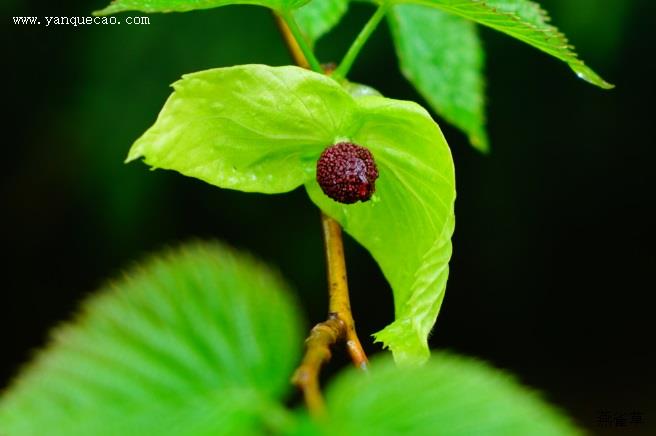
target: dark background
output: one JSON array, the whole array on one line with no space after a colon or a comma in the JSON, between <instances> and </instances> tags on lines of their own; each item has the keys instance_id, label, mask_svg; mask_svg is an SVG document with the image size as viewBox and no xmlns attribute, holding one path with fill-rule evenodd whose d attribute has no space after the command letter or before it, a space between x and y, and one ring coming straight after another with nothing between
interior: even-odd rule
<instances>
[{"instance_id":1,"label":"dark background","mask_svg":"<svg viewBox=\"0 0 656 436\"><path fill-rule=\"evenodd\" d=\"M554 0L542 2L588 63L618 88L606 92L578 80L562 63L492 30L481 31L487 49L488 111L493 153L486 157L471 149L461 133L441 123L454 155L458 181L457 224L452 271L444 305L431 341L433 346L480 357L513 372L566 410L594 433L656 434L655 358L652 296L656 266L654 199L654 19L656 12L652 0ZM254 7L230 7L184 14L152 15L150 26L43 27L12 24L11 15L84 16L104 5L103 0L55 2L3 1L3 161L1 177L3 284L0 296L1 342L0 387L5 386L34 349L42 345L52 324L67 319L83 297L146 253L195 237L220 239L252 252L279 268L296 289L310 323L324 318L325 280L318 212L301 189L285 195L269 196L221 190L172 172L148 170L142 163L122 164L130 144L153 122L173 83L184 72L243 63L285 64L290 62L268 11ZM392 293L370 256L349 238L346 248L355 317L370 352L378 351L366 337L392 321ZM389 97L421 100L399 73L386 27L376 33L352 71L352 79L372 85ZM338 60L371 10L368 5L355 4L349 17L317 46L322 61ZM597 423L600 411L627 418L627 427L600 428ZM632 412L641 415L643 424L630 423Z\"/></svg>"}]
</instances>

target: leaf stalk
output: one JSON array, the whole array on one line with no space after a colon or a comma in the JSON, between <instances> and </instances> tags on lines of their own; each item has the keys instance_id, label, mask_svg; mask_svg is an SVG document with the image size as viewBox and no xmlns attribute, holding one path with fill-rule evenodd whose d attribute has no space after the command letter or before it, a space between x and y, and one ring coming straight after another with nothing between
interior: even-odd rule
<instances>
[{"instance_id":1,"label":"leaf stalk","mask_svg":"<svg viewBox=\"0 0 656 436\"><path fill-rule=\"evenodd\" d=\"M381 21L387 13L388 7L387 3L380 4L376 11L370 18L347 51L339 65L332 75L332 76L338 80L346 78L347 75L360 52Z\"/></svg>"}]
</instances>

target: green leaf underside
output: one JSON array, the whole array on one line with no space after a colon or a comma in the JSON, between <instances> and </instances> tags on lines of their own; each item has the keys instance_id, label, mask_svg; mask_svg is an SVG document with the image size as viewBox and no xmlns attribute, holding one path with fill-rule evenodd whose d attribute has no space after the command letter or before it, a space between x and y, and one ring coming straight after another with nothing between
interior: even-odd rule
<instances>
[{"instance_id":1,"label":"green leaf underside","mask_svg":"<svg viewBox=\"0 0 656 436\"><path fill-rule=\"evenodd\" d=\"M304 434L335 434L348 436L368 434L383 435L447 435L451 436L480 435L498 436L519 435L557 435L562 436L582 434L565 415L544 401L540 396L516 382L512 377L479 361L442 352L434 354L425 366L409 369L397 368L391 362L380 359L371 361L371 373L366 378L352 370L339 376L328 388L326 395L328 419L307 426Z\"/></svg>"},{"instance_id":2,"label":"green leaf underside","mask_svg":"<svg viewBox=\"0 0 656 436\"><path fill-rule=\"evenodd\" d=\"M370 251L394 289L396 321L376 336L393 351L396 360L415 363L428 357L427 337L437 316L445 288L450 254L455 194L454 169L449 149L439 128L426 111L416 104L371 95L355 98L331 78L296 67L269 67L258 64L204 71L188 75L174 85L175 91L166 103L155 124L131 148L128 161L144 156L146 163L159 168L172 169L223 188L269 193L286 192L304 184L311 198L320 208L340 222L346 231ZM324 196L315 180L316 161L326 146L346 140L368 148L376 160L380 173L374 198L366 203L343 205Z\"/></svg>"},{"instance_id":3,"label":"green leaf underside","mask_svg":"<svg viewBox=\"0 0 656 436\"><path fill-rule=\"evenodd\" d=\"M264 6L277 11L292 10L300 7L310 0L114 0L105 8L94 12L94 15L108 15L125 11L139 11L149 13L184 12L196 10L207 9L236 4Z\"/></svg>"},{"instance_id":4,"label":"green leaf underside","mask_svg":"<svg viewBox=\"0 0 656 436\"><path fill-rule=\"evenodd\" d=\"M419 4L439 9L505 33L553 56L568 64L578 77L590 83L605 89L609 89L613 87L580 60L565 36L555 27L549 24L549 18L546 12L536 3L526 0L392 0L392 3L406 3ZM442 36L439 28L434 30L433 37L438 38Z\"/></svg>"},{"instance_id":5,"label":"green leaf underside","mask_svg":"<svg viewBox=\"0 0 656 436\"><path fill-rule=\"evenodd\" d=\"M419 5L406 4L393 7L388 15L393 38L403 74L417 89L439 115L465 132L473 146L484 151L488 149L488 138L485 130L483 60L483 49L474 23L440 10Z\"/></svg>"},{"instance_id":6,"label":"green leaf underside","mask_svg":"<svg viewBox=\"0 0 656 436\"><path fill-rule=\"evenodd\" d=\"M346 12L348 8L349 0L313 0L294 11L294 17L306 36L309 43L313 45L319 38L329 31L339 22Z\"/></svg>"},{"instance_id":7,"label":"green leaf underside","mask_svg":"<svg viewBox=\"0 0 656 436\"><path fill-rule=\"evenodd\" d=\"M284 284L263 266L249 258L216 244L195 244L149 261L86 302L74 321L55 330L50 344L22 373L0 400L0 430L13 435L42 434L54 431L58 434L75 435L163 434L167 435L234 434L261 434L266 417L283 413L277 401L287 389L289 376L300 354L302 335L297 313Z\"/></svg>"}]
</instances>

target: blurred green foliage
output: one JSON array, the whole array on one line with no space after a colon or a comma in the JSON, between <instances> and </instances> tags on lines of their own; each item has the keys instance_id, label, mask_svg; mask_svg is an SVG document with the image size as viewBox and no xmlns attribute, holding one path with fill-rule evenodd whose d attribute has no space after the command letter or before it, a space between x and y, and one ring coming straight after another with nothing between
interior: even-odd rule
<instances>
[{"instance_id":1,"label":"blurred green foliage","mask_svg":"<svg viewBox=\"0 0 656 436\"><path fill-rule=\"evenodd\" d=\"M56 329L49 344L21 374L10 389L0 397L0 429L14 435L32 435L50 431L63 435L116 435L135 434L162 435L260 434L284 412L280 400L290 389L288 379L299 358L302 347L301 317L285 283L266 267L253 259L216 243L193 243L150 259L87 300L74 320Z\"/></svg>"},{"instance_id":2,"label":"blurred green foliage","mask_svg":"<svg viewBox=\"0 0 656 436\"><path fill-rule=\"evenodd\" d=\"M369 374L353 368L329 387L326 419L298 421L304 410L289 411L280 401L292 387L288 381L301 351L300 313L280 278L254 259L216 243L193 243L152 258L87 300L74 320L54 330L51 342L17 378L11 388L0 396L0 428L16 436L38 434L49 430L64 435L235 435L279 434L356 436L372 430L376 435L431 435L437 430L450 435L484 434L489 435L575 435L580 433L567 417L506 375L479 362L445 353L436 354L426 366L400 369L389 358L373 361Z\"/></svg>"}]
</instances>

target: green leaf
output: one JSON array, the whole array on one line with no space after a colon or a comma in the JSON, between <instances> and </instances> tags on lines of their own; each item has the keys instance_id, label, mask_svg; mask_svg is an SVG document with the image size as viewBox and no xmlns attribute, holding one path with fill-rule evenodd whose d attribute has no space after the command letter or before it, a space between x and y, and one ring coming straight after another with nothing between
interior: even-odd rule
<instances>
[{"instance_id":1,"label":"green leaf","mask_svg":"<svg viewBox=\"0 0 656 436\"><path fill-rule=\"evenodd\" d=\"M107 15L125 11L138 11L150 13L161 12L185 12L195 10L207 9L236 4L257 5L267 7L277 11L292 10L300 7L310 0L113 0L108 6L101 10L95 11L93 15Z\"/></svg>"},{"instance_id":2,"label":"green leaf","mask_svg":"<svg viewBox=\"0 0 656 436\"><path fill-rule=\"evenodd\" d=\"M313 177L318 156L322 150L340 136L347 136L355 126L356 105L353 99L331 78L296 67L272 67L261 65L247 65L208 70L186 75L173 85L175 92L169 97L156 122L130 149L128 161L144 156L145 162L154 167L176 170L185 175L198 178L216 186L250 192L277 193L290 191Z\"/></svg>"},{"instance_id":3,"label":"green leaf","mask_svg":"<svg viewBox=\"0 0 656 436\"><path fill-rule=\"evenodd\" d=\"M264 425L270 426L286 414L277 400L288 390L288 378L299 356L302 337L298 316L285 285L265 267L248 257L215 244L194 244L149 261L87 301L73 321L54 330L51 342L22 373L0 400L0 429L10 435L42 434L54 431L66 435L117 435L130 434L175 435L224 434L260 434Z\"/></svg>"},{"instance_id":4,"label":"green leaf","mask_svg":"<svg viewBox=\"0 0 656 436\"><path fill-rule=\"evenodd\" d=\"M605 89L609 89L613 87L587 66L578 57L564 35L555 27L549 24L549 18L546 12L536 3L526 0L390 0L394 3L407 3L420 4L440 9L502 32L533 46L567 63L574 72L582 79L590 83ZM441 30L435 28L435 33L431 36L435 38L443 37Z\"/></svg>"},{"instance_id":5,"label":"green leaf","mask_svg":"<svg viewBox=\"0 0 656 436\"><path fill-rule=\"evenodd\" d=\"M294 12L294 16L304 33L310 43L313 44L322 36L333 28L341 19L348 9L348 0L312 0Z\"/></svg>"},{"instance_id":6,"label":"green leaf","mask_svg":"<svg viewBox=\"0 0 656 436\"><path fill-rule=\"evenodd\" d=\"M314 202L371 252L393 288L397 320L376 336L390 347L399 361L416 362L428 358L427 337L437 316L445 289L451 250L450 238L453 231L454 173L451 155L440 129L425 110L416 104L369 95L356 98L329 77L295 67L270 67L259 64L204 71L188 75L174 85L175 91L166 103L155 124L132 146L128 160L144 156L147 163L155 167L172 169L220 187L268 193L286 192L304 183ZM316 161L324 148L340 141L350 141L370 149L378 165L380 175L375 196L371 201L347 206L333 201L323 194L315 179Z\"/></svg>"},{"instance_id":7,"label":"green leaf","mask_svg":"<svg viewBox=\"0 0 656 436\"><path fill-rule=\"evenodd\" d=\"M418 5L397 5L390 10L388 16L393 38L403 74L413 84L439 115L465 132L473 146L484 151L488 149L488 138L485 130L483 65L484 53L474 23L436 9Z\"/></svg>"},{"instance_id":8,"label":"green leaf","mask_svg":"<svg viewBox=\"0 0 656 436\"><path fill-rule=\"evenodd\" d=\"M516 382L514 378L479 361L445 353L437 353L424 367L409 369L397 368L390 361L374 360L370 366L372 372L365 377L353 369L341 375L329 386L326 397L328 414L327 419L308 424L300 433L307 435L342 435L346 436L367 434L384 435L447 435L452 436L479 435L496 436L519 435L557 435L562 436L582 434L565 415L546 402L538 395Z\"/></svg>"}]
</instances>

